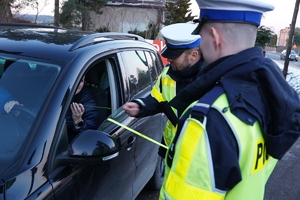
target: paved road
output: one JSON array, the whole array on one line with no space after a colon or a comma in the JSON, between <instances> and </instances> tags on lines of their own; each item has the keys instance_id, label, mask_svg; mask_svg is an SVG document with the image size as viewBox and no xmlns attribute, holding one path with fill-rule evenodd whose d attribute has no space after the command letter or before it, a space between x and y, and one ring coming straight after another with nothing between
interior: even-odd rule
<instances>
[{"instance_id":1,"label":"paved road","mask_svg":"<svg viewBox=\"0 0 300 200\"><path fill-rule=\"evenodd\" d=\"M278 163L269 180L266 186L265 196L264 200L299 200L300 198L300 142L300 138ZM266 56L269 57L278 63L284 65L284 60L280 60L279 53L271 52L267 52ZM296 62L297 61L290 61L288 66L300 70L300 61Z\"/></svg>"},{"instance_id":2,"label":"paved road","mask_svg":"<svg viewBox=\"0 0 300 200\"><path fill-rule=\"evenodd\" d=\"M269 180L266 186L266 191L264 200L299 200L300 198L300 142L300 138L285 155L278 163Z\"/></svg>"}]
</instances>

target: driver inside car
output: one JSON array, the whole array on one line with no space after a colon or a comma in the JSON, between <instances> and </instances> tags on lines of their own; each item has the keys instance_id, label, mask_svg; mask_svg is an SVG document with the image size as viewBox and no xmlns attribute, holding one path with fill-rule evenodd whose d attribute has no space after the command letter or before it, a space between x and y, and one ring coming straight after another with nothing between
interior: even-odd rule
<instances>
[{"instance_id":1,"label":"driver inside car","mask_svg":"<svg viewBox=\"0 0 300 200\"><path fill-rule=\"evenodd\" d=\"M67 112L66 119L68 134L68 138L70 143L74 137L80 132L87 129L97 129L99 125L98 122L98 109L95 101L89 89L84 86L85 81L85 77L84 75L78 86L74 96L71 104Z\"/></svg>"}]
</instances>

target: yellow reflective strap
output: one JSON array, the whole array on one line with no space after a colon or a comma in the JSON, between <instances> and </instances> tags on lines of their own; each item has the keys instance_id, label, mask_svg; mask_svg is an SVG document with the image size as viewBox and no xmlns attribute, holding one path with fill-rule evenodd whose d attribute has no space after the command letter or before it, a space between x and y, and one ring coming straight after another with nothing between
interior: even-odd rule
<instances>
[{"instance_id":1,"label":"yellow reflective strap","mask_svg":"<svg viewBox=\"0 0 300 200\"><path fill-rule=\"evenodd\" d=\"M180 135L181 135L177 142L176 148L176 152L174 158L173 164L171 169L166 180L165 187L165 192L169 199L174 200L220 200L224 199L225 194L223 194L212 192L211 187L203 187L203 185L206 185L205 182L210 182L209 177L200 177L204 182L202 186L188 181L187 175L192 172L190 168L196 153L200 153L196 150L199 150L199 141L205 142L205 127L204 127L198 123L201 123L193 119L187 119L185 124ZM207 168L209 164L205 160L208 158L203 157L203 163L198 163L205 166L197 166L201 168L202 167ZM208 169L202 169L205 171ZM198 174L202 174L199 171Z\"/></svg>"},{"instance_id":2,"label":"yellow reflective strap","mask_svg":"<svg viewBox=\"0 0 300 200\"><path fill-rule=\"evenodd\" d=\"M168 86L171 87L175 87L175 83L177 83L172 79L164 77L162 77L162 85Z\"/></svg>"},{"instance_id":3,"label":"yellow reflective strap","mask_svg":"<svg viewBox=\"0 0 300 200\"><path fill-rule=\"evenodd\" d=\"M167 149L168 149L168 147L164 145L149 137L143 134L139 133L139 132L132 129L114 120L110 118L107 119L107 120L116 124L136 134L142 137L147 140L156 144Z\"/></svg>"},{"instance_id":4,"label":"yellow reflective strap","mask_svg":"<svg viewBox=\"0 0 300 200\"><path fill-rule=\"evenodd\" d=\"M216 193L192 186L181 180L171 171L170 171L166 185L166 188L172 188L172 193L170 197L168 197L172 200L223 200L225 196L226 195L222 194Z\"/></svg>"},{"instance_id":5,"label":"yellow reflective strap","mask_svg":"<svg viewBox=\"0 0 300 200\"><path fill-rule=\"evenodd\" d=\"M170 120L168 120L165 126L163 134L166 145L169 146L172 140L174 135L175 135L176 128L173 125Z\"/></svg>"},{"instance_id":6,"label":"yellow reflective strap","mask_svg":"<svg viewBox=\"0 0 300 200\"><path fill-rule=\"evenodd\" d=\"M151 92L152 96L159 102L165 101L165 100L161 92L156 89L156 87L154 87Z\"/></svg>"},{"instance_id":7,"label":"yellow reflective strap","mask_svg":"<svg viewBox=\"0 0 300 200\"><path fill-rule=\"evenodd\" d=\"M182 144L180 148L180 154L178 157L178 161L175 169L174 172L182 178L185 179L189 170L189 168L193 159L195 153L198 146L198 141L200 141L203 136L204 132L204 129L196 122L192 120L188 120L190 121L187 121L185 127L181 130L185 130L182 138L180 142Z\"/></svg>"}]
</instances>

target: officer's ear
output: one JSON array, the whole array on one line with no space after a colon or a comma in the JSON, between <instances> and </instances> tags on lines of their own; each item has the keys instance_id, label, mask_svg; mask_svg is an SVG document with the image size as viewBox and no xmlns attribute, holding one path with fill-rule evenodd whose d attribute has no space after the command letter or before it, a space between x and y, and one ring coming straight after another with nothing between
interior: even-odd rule
<instances>
[{"instance_id":1,"label":"officer's ear","mask_svg":"<svg viewBox=\"0 0 300 200\"><path fill-rule=\"evenodd\" d=\"M221 44L220 45L221 41L221 36L219 30L215 27L209 27L209 32L213 40L213 46L215 50L218 50L219 49Z\"/></svg>"},{"instance_id":2,"label":"officer's ear","mask_svg":"<svg viewBox=\"0 0 300 200\"><path fill-rule=\"evenodd\" d=\"M199 51L200 50L195 50L197 49L193 50L191 53L191 56L193 61L196 60L200 59L198 58L201 57L201 55Z\"/></svg>"}]
</instances>

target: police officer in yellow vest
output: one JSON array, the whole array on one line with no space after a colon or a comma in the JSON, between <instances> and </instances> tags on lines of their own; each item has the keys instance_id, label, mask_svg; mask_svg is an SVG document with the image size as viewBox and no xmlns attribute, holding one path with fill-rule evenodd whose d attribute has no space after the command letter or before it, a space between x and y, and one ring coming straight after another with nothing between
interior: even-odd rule
<instances>
[{"instance_id":1,"label":"police officer in yellow vest","mask_svg":"<svg viewBox=\"0 0 300 200\"><path fill-rule=\"evenodd\" d=\"M273 6L258 0L197 0L200 10L200 17L198 26L193 33L201 35L202 39L201 48L204 59L208 64L204 69L201 76L170 101L170 105L178 110L185 110L178 123L175 135L165 158L165 171L164 182L160 192L159 200L263 200L264 196L265 185L276 164L299 137L300 117L300 104L298 95L287 83L277 65L270 58L265 58L261 47L254 47L257 29L260 24L261 17L264 12L273 10Z\"/></svg>"},{"instance_id":2,"label":"police officer in yellow vest","mask_svg":"<svg viewBox=\"0 0 300 200\"><path fill-rule=\"evenodd\" d=\"M201 38L199 35L191 35L190 33L198 26L190 23L177 23L164 27L160 32L162 36L166 41L166 45L160 54L167 59L169 63L164 69L157 81L152 91L151 95L146 98L136 99L131 102L126 103L123 108L129 116L142 117L151 115L168 110L165 106L164 102L169 101L178 93L191 83L198 77L200 69L204 62L201 58L200 46ZM172 138L172 130L174 127L170 120L166 124L164 132L164 143L168 145ZM173 121L177 121L177 116L181 115L174 109L169 111L169 114L175 113ZM164 155L162 147L160 150L160 155ZM172 119L172 116L168 117Z\"/></svg>"}]
</instances>

